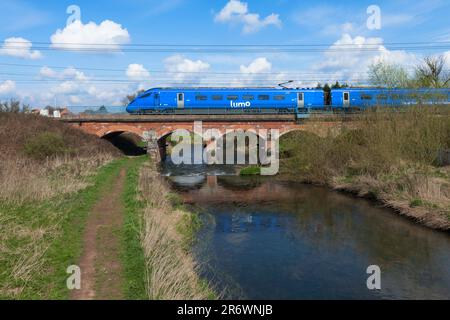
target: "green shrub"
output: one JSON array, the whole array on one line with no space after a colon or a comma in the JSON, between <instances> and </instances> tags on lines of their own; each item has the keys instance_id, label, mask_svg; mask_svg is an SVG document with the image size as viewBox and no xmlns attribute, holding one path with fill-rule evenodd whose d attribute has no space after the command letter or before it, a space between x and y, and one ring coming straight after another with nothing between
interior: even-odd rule
<instances>
[{"instance_id":1,"label":"green shrub","mask_svg":"<svg viewBox=\"0 0 450 320\"><path fill-rule=\"evenodd\" d=\"M71 149L67 147L65 142L62 136L58 134L50 132L44 132L30 139L25 143L24 147L24 151L28 156L38 160L45 160L43 159L59 156L70 153Z\"/></svg>"},{"instance_id":2,"label":"green shrub","mask_svg":"<svg viewBox=\"0 0 450 320\"><path fill-rule=\"evenodd\" d=\"M240 170L240 175L260 175L261 171L260 167L256 166L251 166L244 168Z\"/></svg>"}]
</instances>

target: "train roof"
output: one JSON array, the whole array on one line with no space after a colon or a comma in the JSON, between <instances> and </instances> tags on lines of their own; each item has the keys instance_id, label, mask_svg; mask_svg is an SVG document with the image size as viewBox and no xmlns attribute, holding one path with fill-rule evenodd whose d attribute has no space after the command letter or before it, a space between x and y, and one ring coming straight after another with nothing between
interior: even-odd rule
<instances>
[{"instance_id":1,"label":"train roof","mask_svg":"<svg viewBox=\"0 0 450 320\"><path fill-rule=\"evenodd\" d=\"M249 90L253 91L264 90L285 91L294 90L305 90L312 91L316 90L318 91L322 91L322 89L312 88L289 88L269 87L157 87L149 89L145 92L147 92L155 90L160 90L181 91L179 90L187 91L210 90L228 91L233 90Z\"/></svg>"},{"instance_id":2,"label":"train roof","mask_svg":"<svg viewBox=\"0 0 450 320\"><path fill-rule=\"evenodd\" d=\"M333 91L355 91L376 90L382 90L386 91L405 90L414 91L418 90L422 91L426 90L441 91L446 91L450 90L450 88L396 88L376 87L348 87L346 88L340 88L330 89Z\"/></svg>"}]
</instances>

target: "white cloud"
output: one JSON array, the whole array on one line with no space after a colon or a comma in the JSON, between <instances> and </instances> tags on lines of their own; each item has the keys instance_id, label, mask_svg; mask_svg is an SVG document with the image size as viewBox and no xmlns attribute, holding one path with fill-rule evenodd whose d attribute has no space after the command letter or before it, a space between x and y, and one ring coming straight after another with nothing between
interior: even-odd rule
<instances>
[{"instance_id":1,"label":"white cloud","mask_svg":"<svg viewBox=\"0 0 450 320\"><path fill-rule=\"evenodd\" d=\"M40 51L36 50L31 50L33 44L29 40L19 37L12 37L4 40L3 46L0 49L0 55L4 55L23 58L26 59L38 59L42 57Z\"/></svg>"},{"instance_id":2,"label":"white cloud","mask_svg":"<svg viewBox=\"0 0 450 320\"><path fill-rule=\"evenodd\" d=\"M39 73L40 73L41 76L47 78L56 78L58 75L58 73L52 69L46 66L45 66L41 68Z\"/></svg>"},{"instance_id":3,"label":"white cloud","mask_svg":"<svg viewBox=\"0 0 450 320\"><path fill-rule=\"evenodd\" d=\"M167 70L171 72L199 72L208 70L210 68L209 64L200 60L196 60L196 61L186 58L181 55L174 55L165 59L164 62Z\"/></svg>"},{"instance_id":4,"label":"white cloud","mask_svg":"<svg viewBox=\"0 0 450 320\"><path fill-rule=\"evenodd\" d=\"M258 57L246 65L242 63L239 68L240 74L239 76L235 76L229 80L229 82L224 86L235 87L242 87L265 86L276 86L280 82L284 82L285 80L286 74L281 72L272 72L272 63L265 57Z\"/></svg>"},{"instance_id":5,"label":"white cloud","mask_svg":"<svg viewBox=\"0 0 450 320\"><path fill-rule=\"evenodd\" d=\"M181 55L173 55L163 60L166 70L170 73L169 76L174 79L175 83L183 81L185 78L189 78L191 82L200 82L201 77L202 77L201 73L209 70L211 65L201 60L192 60L185 57Z\"/></svg>"},{"instance_id":6,"label":"white cloud","mask_svg":"<svg viewBox=\"0 0 450 320\"><path fill-rule=\"evenodd\" d=\"M270 72L272 65L265 57L261 57L254 60L247 66L243 65L240 66L240 69L241 73L248 74L252 74L266 72Z\"/></svg>"},{"instance_id":7,"label":"white cloud","mask_svg":"<svg viewBox=\"0 0 450 320\"><path fill-rule=\"evenodd\" d=\"M10 93L14 91L16 87L15 84L15 82L11 80L7 80L1 83L0 84L0 94L5 94Z\"/></svg>"},{"instance_id":8,"label":"white cloud","mask_svg":"<svg viewBox=\"0 0 450 320\"><path fill-rule=\"evenodd\" d=\"M92 22L85 24L78 20L77 20L62 29L58 29L51 37L52 47L60 49L75 49L84 48L88 49L93 47L97 50L99 47L103 51L114 50L118 50L122 44L130 43L130 36L127 30L121 26L121 25L109 20L105 20L98 25L96 23Z\"/></svg>"},{"instance_id":9,"label":"white cloud","mask_svg":"<svg viewBox=\"0 0 450 320\"><path fill-rule=\"evenodd\" d=\"M396 51L389 51L383 44L383 38L368 38L360 36L352 37L349 34L345 34L338 40L323 54L322 61L312 66L313 71L325 72L332 75L329 80L353 80L356 82L360 82L365 79L368 68L372 63L376 63L382 61L393 64L398 64L407 67L414 65L417 61L417 57L413 54L402 50Z\"/></svg>"},{"instance_id":10,"label":"white cloud","mask_svg":"<svg viewBox=\"0 0 450 320\"><path fill-rule=\"evenodd\" d=\"M281 21L278 14L273 13L261 19L260 15L256 13L250 13L248 10L248 5L246 2L242 2L238 0L230 0L221 10L215 17L215 22L226 23L228 22L233 23L243 23L243 33L252 33L257 31L264 27L271 25L281 27Z\"/></svg>"},{"instance_id":11,"label":"white cloud","mask_svg":"<svg viewBox=\"0 0 450 320\"><path fill-rule=\"evenodd\" d=\"M66 78L70 78L74 79L78 81L84 81L88 80L87 76L81 71L78 70L73 67L69 67L62 72L62 76Z\"/></svg>"},{"instance_id":12,"label":"white cloud","mask_svg":"<svg viewBox=\"0 0 450 320\"><path fill-rule=\"evenodd\" d=\"M55 94L73 94L80 93L80 84L74 81L64 81L51 89L51 92Z\"/></svg>"},{"instance_id":13,"label":"white cloud","mask_svg":"<svg viewBox=\"0 0 450 320\"><path fill-rule=\"evenodd\" d=\"M148 70L141 64L130 64L127 68L126 73L127 77L132 80L144 80L149 78L150 74Z\"/></svg>"},{"instance_id":14,"label":"white cloud","mask_svg":"<svg viewBox=\"0 0 450 320\"><path fill-rule=\"evenodd\" d=\"M443 54L443 55L445 59L446 65L446 69L449 70L450 70L450 51L448 51Z\"/></svg>"},{"instance_id":15,"label":"white cloud","mask_svg":"<svg viewBox=\"0 0 450 320\"><path fill-rule=\"evenodd\" d=\"M69 67L60 72L58 72L46 66L45 66L41 68L39 73L42 78L58 79L62 80L71 79L69 80L83 81L87 81L88 77L81 71L80 71L73 67Z\"/></svg>"}]
</instances>

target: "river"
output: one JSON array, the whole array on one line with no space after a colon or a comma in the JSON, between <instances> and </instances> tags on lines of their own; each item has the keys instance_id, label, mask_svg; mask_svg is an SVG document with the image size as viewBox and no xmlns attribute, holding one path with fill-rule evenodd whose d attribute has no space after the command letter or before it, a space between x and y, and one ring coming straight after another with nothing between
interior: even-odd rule
<instances>
[{"instance_id":1,"label":"river","mask_svg":"<svg viewBox=\"0 0 450 320\"><path fill-rule=\"evenodd\" d=\"M252 299L450 299L450 234L431 230L416 224L370 201L357 198L320 187L293 183L279 182L272 178L234 176L234 167L205 167L201 166L185 168L163 165L162 174L167 176L173 189L181 195L186 203L199 210L203 225L198 234L194 250L195 257L200 266L201 275L210 281L225 298ZM366 283L368 277L367 268L371 265L378 265L381 271L381 289L369 290Z\"/></svg>"}]
</instances>

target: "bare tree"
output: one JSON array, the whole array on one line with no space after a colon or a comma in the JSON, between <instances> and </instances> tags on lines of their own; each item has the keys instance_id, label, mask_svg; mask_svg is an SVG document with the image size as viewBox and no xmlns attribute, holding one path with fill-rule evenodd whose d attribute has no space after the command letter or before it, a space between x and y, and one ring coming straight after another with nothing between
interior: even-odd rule
<instances>
[{"instance_id":1,"label":"bare tree","mask_svg":"<svg viewBox=\"0 0 450 320\"><path fill-rule=\"evenodd\" d=\"M8 102L1 102L0 105L0 112L10 112L17 113L21 111L20 105L20 101L13 99L12 99Z\"/></svg>"},{"instance_id":2,"label":"bare tree","mask_svg":"<svg viewBox=\"0 0 450 320\"><path fill-rule=\"evenodd\" d=\"M144 92L145 92L145 90L141 90L143 89L139 90L135 93L128 95L124 98L122 99L122 103L125 105L127 105L131 102L138 96Z\"/></svg>"},{"instance_id":3,"label":"bare tree","mask_svg":"<svg viewBox=\"0 0 450 320\"><path fill-rule=\"evenodd\" d=\"M422 64L416 68L416 80L419 86L426 87L440 88L448 86L450 83L450 74L444 70L446 64L446 60L444 56L440 55L441 56L433 56L425 57Z\"/></svg>"},{"instance_id":4,"label":"bare tree","mask_svg":"<svg viewBox=\"0 0 450 320\"><path fill-rule=\"evenodd\" d=\"M371 65L368 72L369 78L370 83L375 86L391 88L409 87L411 84L408 74L404 67L397 65L393 64L389 64L385 62L380 62Z\"/></svg>"}]
</instances>

